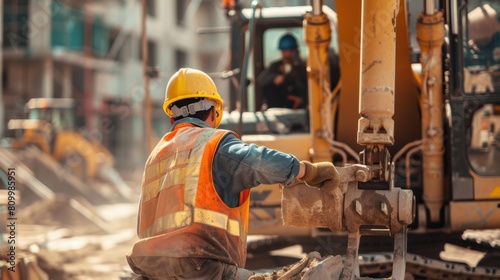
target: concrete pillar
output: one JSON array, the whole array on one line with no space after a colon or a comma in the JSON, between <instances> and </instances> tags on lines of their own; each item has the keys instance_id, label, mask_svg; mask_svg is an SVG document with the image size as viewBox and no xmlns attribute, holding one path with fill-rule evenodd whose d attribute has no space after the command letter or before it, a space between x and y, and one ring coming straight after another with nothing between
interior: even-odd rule
<instances>
[{"instance_id":1,"label":"concrete pillar","mask_svg":"<svg viewBox=\"0 0 500 280\"><path fill-rule=\"evenodd\" d=\"M53 97L53 93L54 73L54 65L53 61L50 57L45 59L44 59L42 67L43 71L42 72L42 79L41 84L42 82L41 93L41 97L49 98Z\"/></svg>"},{"instance_id":2,"label":"concrete pillar","mask_svg":"<svg viewBox=\"0 0 500 280\"><path fill-rule=\"evenodd\" d=\"M28 15L27 29L29 30L29 34L27 34L29 39L29 47L33 53L49 53L51 46L51 11L50 7L52 0L38 0L36 1L30 1ZM61 11L55 11L56 13Z\"/></svg>"},{"instance_id":3,"label":"concrete pillar","mask_svg":"<svg viewBox=\"0 0 500 280\"><path fill-rule=\"evenodd\" d=\"M65 98L71 98L72 96L72 79L71 81L72 75L72 67L69 65L65 64L63 67L62 72L62 97Z\"/></svg>"}]
</instances>

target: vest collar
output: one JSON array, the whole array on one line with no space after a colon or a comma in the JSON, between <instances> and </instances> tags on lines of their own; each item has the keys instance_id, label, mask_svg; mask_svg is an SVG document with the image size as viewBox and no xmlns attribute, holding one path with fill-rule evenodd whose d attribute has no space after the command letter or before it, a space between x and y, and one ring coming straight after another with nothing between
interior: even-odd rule
<instances>
[{"instance_id":1,"label":"vest collar","mask_svg":"<svg viewBox=\"0 0 500 280\"><path fill-rule=\"evenodd\" d=\"M185 117L187 118L184 118L174 122L172 127L170 131L173 131L178 125L186 123L192 124L192 125L200 127L211 128L208 124L203 121L199 120L200 119L189 117Z\"/></svg>"}]
</instances>

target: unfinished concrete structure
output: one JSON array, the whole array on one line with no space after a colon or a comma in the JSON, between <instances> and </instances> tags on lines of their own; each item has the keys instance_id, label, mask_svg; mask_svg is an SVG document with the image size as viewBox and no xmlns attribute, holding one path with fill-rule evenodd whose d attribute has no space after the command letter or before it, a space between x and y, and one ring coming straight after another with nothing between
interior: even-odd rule
<instances>
[{"instance_id":1,"label":"unfinished concrete structure","mask_svg":"<svg viewBox=\"0 0 500 280\"><path fill-rule=\"evenodd\" d=\"M75 112L78 126L87 129L89 134L101 139L103 143L117 157L120 169L128 171L142 166L144 160L142 146L144 142L144 90L141 42L141 1L96 1L50 0L31 1L27 0L3 0L3 96L5 115L1 128L3 136L12 136L5 128L9 119L24 117L23 107L30 98L39 97L72 98L76 100L79 109ZM196 31L200 27L221 26L224 17L218 1L168 1L148 0L146 13L147 43L149 56L148 65L159 67L159 77L148 84L151 100L153 129L159 137L168 127L168 122L161 109L167 79L177 68L188 66L214 72L224 70L226 60L221 58L227 45L227 35L223 33L207 36ZM226 83L219 83L220 91L225 92Z\"/></svg>"}]
</instances>

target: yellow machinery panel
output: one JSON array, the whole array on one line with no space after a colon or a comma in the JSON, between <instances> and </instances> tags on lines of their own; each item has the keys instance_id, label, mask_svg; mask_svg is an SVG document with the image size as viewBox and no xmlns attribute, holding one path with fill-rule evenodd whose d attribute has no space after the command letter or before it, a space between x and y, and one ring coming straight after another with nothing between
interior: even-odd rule
<instances>
[{"instance_id":1,"label":"yellow machinery panel","mask_svg":"<svg viewBox=\"0 0 500 280\"><path fill-rule=\"evenodd\" d=\"M450 229L453 231L459 231L467 229L477 229L496 228L500 228L500 200L490 201L470 201L458 202L454 201L450 202Z\"/></svg>"}]
</instances>

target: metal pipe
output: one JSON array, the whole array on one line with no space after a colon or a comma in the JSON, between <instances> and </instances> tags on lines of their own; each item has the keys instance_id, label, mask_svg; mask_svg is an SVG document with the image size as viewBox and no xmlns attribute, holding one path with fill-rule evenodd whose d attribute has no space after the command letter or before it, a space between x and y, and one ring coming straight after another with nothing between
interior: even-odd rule
<instances>
[{"instance_id":1,"label":"metal pipe","mask_svg":"<svg viewBox=\"0 0 500 280\"><path fill-rule=\"evenodd\" d=\"M421 139L406 144L403 148L399 150L393 158L393 163L396 164L398 159L402 155L410 148L419 145L423 144Z\"/></svg>"},{"instance_id":2,"label":"metal pipe","mask_svg":"<svg viewBox=\"0 0 500 280\"><path fill-rule=\"evenodd\" d=\"M345 165L347 162L347 154L342 150L333 146L329 148L332 153L332 155L339 154L342 158L342 166L346 166Z\"/></svg>"},{"instance_id":3,"label":"metal pipe","mask_svg":"<svg viewBox=\"0 0 500 280\"><path fill-rule=\"evenodd\" d=\"M325 1L321 0L311 0L312 12L312 13L314 16L318 16L321 15L322 11L323 2Z\"/></svg>"},{"instance_id":4,"label":"metal pipe","mask_svg":"<svg viewBox=\"0 0 500 280\"><path fill-rule=\"evenodd\" d=\"M244 54L244 59L242 69L242 73L240 78L239 89L239 98L240 104L239 108L240 114L239 119L238 132L241 137L243 134L243 112L245 108L246 100L246 94L245 96L246 88L246 83L248 68L249 59L250 53L252 49L254 36L254 28L255 16L256 10L259 5L259 0L254 0L251 4L252 12L252 16L249 22L249 39L248 44L246 50Z\"/></svg>"},{"instance_id":5,"label":"metal pipe","mask_svg":"<svg viewBox=\"0 0 500 280\"><path fill-rule=\"evenodd\" d=\"M333 108L336 104L332 101L338 94L340 90L341 86L341 82L339 81L336 87L330 92L327 85L325 83L323 92L325 96L325 102L323 102L322 109L323 120L325 120L329 123L324 124L323 136L328 143L335 148L332 148L332 151L339 151L337 148L340 148L343 154L346 155L345 151L359 164L359 155L349 146L345 143L333 140L334 138L333 129L335 113ZM347 162L347 156L343 161L344 166Z\"/></svg>"},{"instance_id":6,"label":"metal pipe","mask_svg":"<svg viewBox=\"0 0 500 280\"><path fill-rule=\"evenodd\" d=\"M327 139L327 141L330 145L335 147L340 148L345 151L352 157L356 160L356 163L359 163L359 155L350 147L346 144L342 142L336 141L331 139Z\"/></svg>"},{"instance_id":7,"label":"metal pipe","mask_svg":"<svg viewBox=\"0 0 500 280\"><path fill-rule=\"evenodd\" d=\"M333 130L334 122L334 116L333 108L335 105L332 101L333 99L338 93L340 89L340 85L337 85L335 89L331 92L329 91L329 87L328 83L324 83L323 88L323 100L321 107L321 112L322 120L324 121L323 126L322 136L331 146L330 150L333 152L332 156L335 155L335 152L340 153L343 159L342 163L343 167L347 162L347 154L343 151L347 151L358 163L359 161L359 157L357 153L350 147L347 144L333 140L334 138ZM320 73L324 72L323 71L322 67L320 67Z\"/></svg>"},{"instance_id":8,"label":"metal pipe","mask_svg":"<svg viewBox=\"0 0 500 280\"><path fill-rule=\"evenodd\" d=\"M435 5L434 0L425 0L424 5L425 14L428 15L433 15L435 11Z\"/></svg>"},{"instance_id":9,"label":"metal pipe","mask_svg":"<svg viewBox=\"0 0 500 280\"><path fill-rule=\"evenodd\" d=\"M327 15L322 12L322 1L315 0L311 4L313 7L313 12L309 12L304 15L304 39L307 45L308 54L307 57L308 81L309 96L310 126L312 147L310 150L311 161L315 162L332 160L332 155L328 141L333 139L333 123L331 114L331 102L326 102L331 94L329 90L329 82L330 72L328 60L328 47L331 41L331 32L330 21Z\"/></svg>"},{"instance_id":10,"label":"metal pipe","mask_svg":"<svg viewBox=\"0 0 500 280\"><path fill-rule=\"evenodd\" d=\"M444 20L442 12L436 12L431 15L425 15L421 13L418 18L416 34L421 53L420 61L422 66L422 78L420 104L422 113L422 136L423 174L423 199L426 206L429 211L430 221L434 223L440 222L440 211L443 205L444 197L444 184L443 180L444 166L443 154L444 150L444 145L443 134L444 130L443 107L444 109L442 86L443 85L442 76L443 69L442 62L442 45L444 41Z\"/></svg>"},{"instance_id":11,"label":"metal pipe","mask_svg":"<svg viewBox=\"0 0 500 280\"><path fill-rule=\"evenodd\" d=\"M451 3L451 33L454 34L458 34L458 24L459 26L458 19L458 1L450 1Z\"/></svg>"},{"instance_id":12,"label":"metal pipe","mask_svg":"<svg viewBox=\"0 0 500 280\"><path fill-rule=\"evenodd\" d=\"M411 182L410 161L411 156L416 152L422 149L422 146L420 145L413 148L406 154L405 163L405 168L406 184L406 188L410 189L411 183Z\"/></svg>"}]
</instances>

